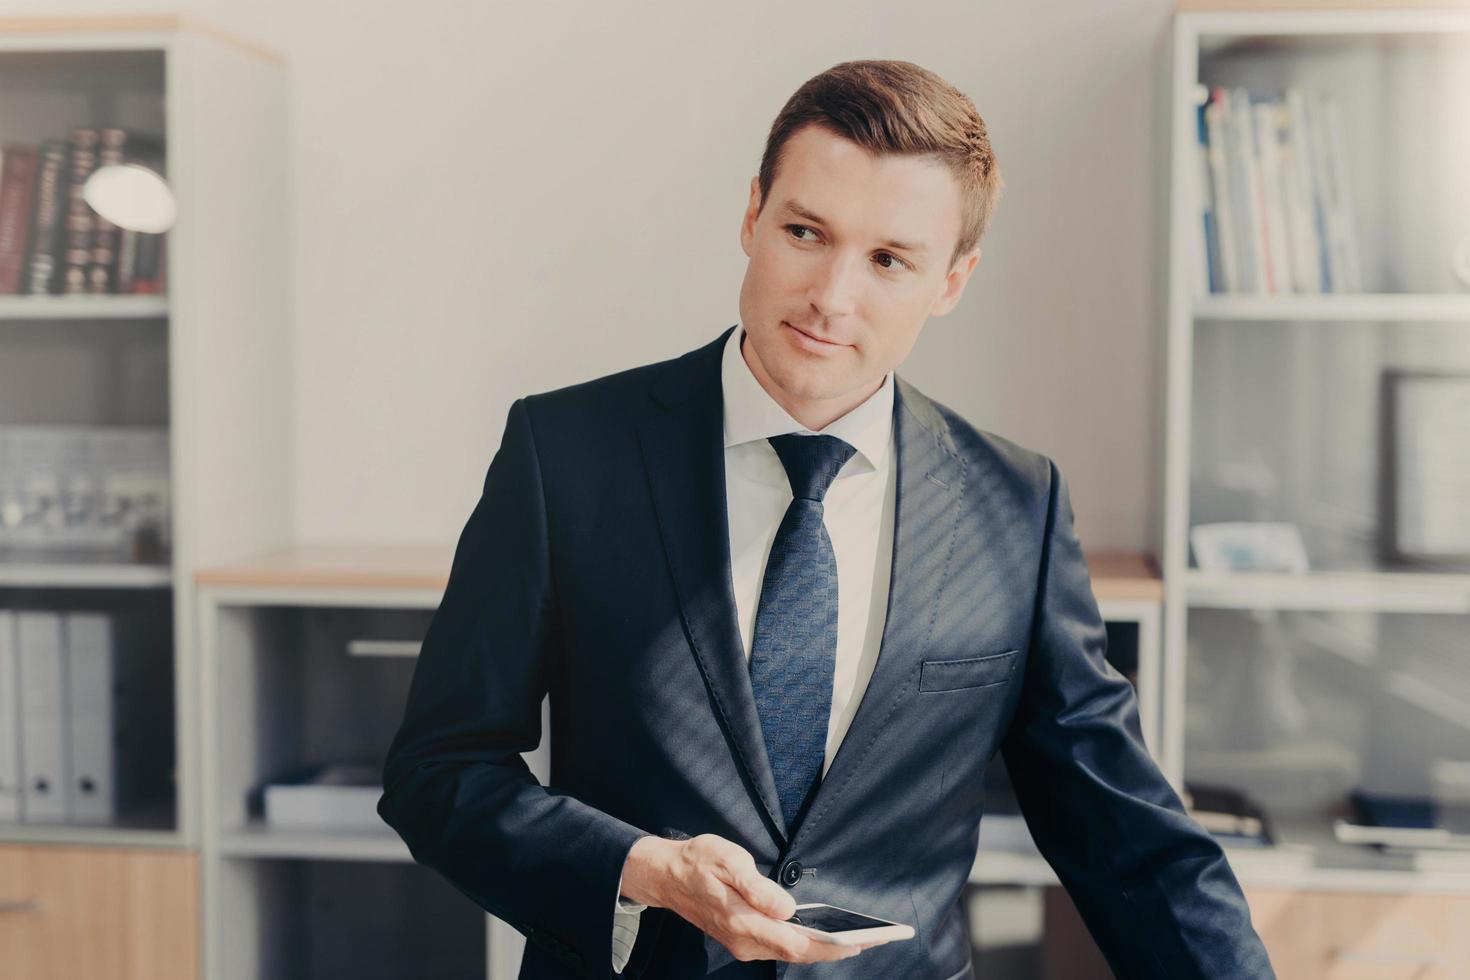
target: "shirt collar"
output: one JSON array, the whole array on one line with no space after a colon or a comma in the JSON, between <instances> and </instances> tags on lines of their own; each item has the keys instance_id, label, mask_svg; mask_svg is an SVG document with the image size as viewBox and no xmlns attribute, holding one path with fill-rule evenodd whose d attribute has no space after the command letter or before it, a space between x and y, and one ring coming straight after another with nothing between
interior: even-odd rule
<instances>
[{"instance_id":1,"label":"shirt collar","mask_svg":"<svg viewBox=\"0 0 1470 980\"><path fill-rule=\"evenodd\" d=\"M788 414L759 383L742 355L740 346L744 331L742 323L730 334L723 352L722 373L725 448L788 433L831 435L850 443L875 471L886 466L891 446L894 393L893 372L888 372L879 388L863 402L818 432L807 428Z\"/></svg>"}]
</instances>

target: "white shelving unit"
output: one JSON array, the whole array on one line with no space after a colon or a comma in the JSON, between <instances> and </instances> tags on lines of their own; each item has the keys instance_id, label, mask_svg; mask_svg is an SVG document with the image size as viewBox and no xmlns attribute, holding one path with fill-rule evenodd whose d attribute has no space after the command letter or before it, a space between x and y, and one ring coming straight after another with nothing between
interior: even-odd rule
<instances>
[{"instance_id":1,"label":"white shelving unit","mask_svg":"<svg viewBox=\"0 0 1470 980\"><path fill-rule=\"evenodd\" d=\"M1213 294L1195 299L1192 305L1192 316L1197 321L1249 321L1335 323L1374 322L1438 322L1463 323L1470 319L1470 295L1439 294L1363 294L1265 296Z\"/></svg>"},{"instance_id":2,"label":"white shelving unit","mask_svg":"<svg viewBox=\"0 0 1470 980\"><path fill-rule=\"evenodd\" d=\"M525 940L513 928L475 908L435 873L416 865L398 835L385 825L379 832L272 828L263 820L257 799L261 786L301 767L358 759L380 766L406 701L415 651L442 596L452 557L452 549L384 547L308 547L198 572L203 782L203 887L206 977L217 980L283 975L399 976L411 959L416 977L484 975L490 980L515 978ZM1131 631L1132 643L1118 645L1120 671L1137 679L1146 742L1158 741L1157 707L1162 587L1152 560L1132 553L1088 556L1100 610L1111 627ZM1020 823L996 818L982 822L982 846L971 879L976 884L1054 885L1056 880ZM415 895L415 902L386 919L380 906L348 900L353 864L369 866L367 888ZM549 743L545 738L525 759L543 781L549 772ZM334 958L324 951L329 938L346 930L363 941ZM418 956L431 950L440 958L427 966ZM549 705L543 705L543 732L549 732Z\"/></svg>"},{"instance_id":3,"label":"white shelving unit","mask_svg":"<svg viewBox=\"0 0 1470 980\"><path fill-rule=\"evenodd\" d=\"M1440 245L1470 234L1470 130L1464 96L1444 81L1470 78L1470 8L1282 11L1182 12L1176 18L1171 92L1172 166L1168 296L1162 763L1177 787L1187 779L1234 784L1264 804L1287 847L1231 857L1246 887L1326 892L1470 894L1470 873L1421 871L1408 859L1336 842L1330 824L1351 789L1406 796L1422 791L1424 759L1470 755L1470 569L1407 566L1378 558L1380 373L1394 368L1470 370L1470 290L1456 287ZM1195 286L1200 236L1195 100L1199 85L1245 86L1257 99L1279 96L1287 85L1330 93L1342 106L1367 293L1323 295L1199 295ZM1301 575L1203 572L1192 562L1188 531L1195 524L1238 520L1294 523L1303 530L1311 571Z\"/></svg>"},{"instance_id":4,"label":"white shelving unit","mask_svg":"<svg viewBox=\"0 0 1470 980\"><path fill-rule=\"evenodd\" d=\"M273 52L186 17L150 16L0 18L0 140L37 144L66 137L71 126L119 125L164 137L167 178L178 203L178 224L167 234L167 295L0 296L0 424L155 425L167 427L171 478L171 550L162 562L145 563L66 550L0 552L0 607L86 608L98 603L130 604L145 594L167 596L165 617L172 637L172 796L134 823L117 827L0 823L0 841L195 847L198 841L193 574L196 567L276 546L290 534L290 421L288 249L287 108L283 58ZM98 391L127 391L127 398L100 398Z\"/></svg>"},{"instance_id":5,"label":"white shelving unit","mask_svg":"<svg viewBox=\"0 0 1470 980\"><path fill-rule=\"evenodd\" d=\"M156 295L79 296L48 295L0 295L0 320L24 321L53 319L86 320L163 319L170 313L168 296Z\"/></svg>"},{"instance_id":6,"label":"white shelving unit","mask_svg":"<svg viewBox=\"0 0 1470 980\"><path fill-rule=\"evenodd\" d=\"M0 295L0 426L156 427L165 430L170 475L168 547L149 559L49 546L0 549L0 609L146 609L157 643L145 680L162 705L147 736L167 745L147 757L156 790L108 824L0 822L8 966L38 980L103 975L154 980L193 980L202 974L197 666L195 568L272 548L291 535L290 389L288 111L284 60L276 53L192 18L163 15L0 17L0 141L28 144L66 138L76 126L120 126L164 139L165 175L177 201L178 223L167 233L165 293L152 295Z\"/></svg>"},{"instance_id":7,"label":"white shelving unit","mask_svg":"<svg viewBox=\"0 0 1470 980\"><path fill-rule=\"evenodd\" d=\"M452 548L316 547L291 550L204 571L199 574L203 782L203 884L206 976L213 980L243 980L269 976L382 976L514 978L525 942L515 929L484 913L435 872L416 864L399 836L384 824L376 832L272 828L262 817L260 788L304 767L353 759L381 765L406 703L416 649L441 598L452 558ZM540 780L549 777L549 751L546 741L525 760Z\"/></svg>"},{"instance_id":8,"label":"white shelving unit","mask_svg":"<svg viewBox=\"0 0 1470 980\"><path fill-rule=\"evenodd\" d=\"M1135 681L1142 732L1146 744L1157 757L1160 740L1160 680L1162 656L1162 585L1153 557L1131 552L1088 554L1089 571L1099 611L1109 629L1108 658L1115 668ZM1059 879L1036 847L1023 817L1019 814L990 812L980 821L979 846L969 880L973 886L1060 886Z\"/></svg>"}]
</instances>

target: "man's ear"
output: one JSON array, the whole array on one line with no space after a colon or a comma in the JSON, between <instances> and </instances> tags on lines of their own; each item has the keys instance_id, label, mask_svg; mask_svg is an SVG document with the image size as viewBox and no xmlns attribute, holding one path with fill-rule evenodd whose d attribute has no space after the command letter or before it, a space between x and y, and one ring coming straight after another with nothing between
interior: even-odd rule
<instances>
[{"instance_id":1,"label":"man's ear","mask_svg":"<svg viewBox=\"0 0 1470 980\"><path fill-rule=\"evenodd\" d=\"M967 282L979 260L982 250L977 246L974 250L959 257L946 277L943 288L930 310L931 316L942 316L949 312L960 300Z\"/></svg>"},{"instance_id":2,"label":"man's ear","mask_svg":"<svg viewBox=\"0 0 1470 980\"><path fill-rule=\"evenodd\" d=\"M751 180L748 204L742 220L740 231L740 241L742 249L748 258L752 255L755 224L760 210L761 198L758 175Z\"/></svg>"}]
</instances>

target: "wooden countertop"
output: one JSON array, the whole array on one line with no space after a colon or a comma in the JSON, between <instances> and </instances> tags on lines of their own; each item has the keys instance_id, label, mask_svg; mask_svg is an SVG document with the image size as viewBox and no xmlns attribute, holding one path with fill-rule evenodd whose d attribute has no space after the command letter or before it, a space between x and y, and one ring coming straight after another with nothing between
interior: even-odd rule
<instances>
[{"instance_id":1,"label":"wooden countertop","mask_svg":"<svg viewBox=\"0 0 1470 980\"><path fill-rule=\"evenodd\" d=\"M443 589L447 583L455 546L343 545L305 545L198 571L194 578L199 585L391 589ZM1106 551L1086 555L1097 599L1162 601L1162 582L1152 556L1146 552Z\"/></svg>"},{"instance_id":2,"label":"wooden countertop","mask_svg":"<svg viewBox=\"0 0 1470 980\"><path fill-rule=\"evenodd\" d=\"M1151 552L1142 551L1113 550L1085 553L1095 596L1098 600L1137 600L1163 602L1163 581L1157 562Z\"/></svg>"},{"instance_id":3,"label":"wooden countertop","mask_svg":"<svg viewBox=\"0 0 1470 980\"><path fill-rule=\"evenodd\" d=\"M199 570L195 576L196 584L203 585L388 589L442 589L446 586L454 552L454 546L347 545L302 545L224 565Z\"/></svg>"}]
</instances>

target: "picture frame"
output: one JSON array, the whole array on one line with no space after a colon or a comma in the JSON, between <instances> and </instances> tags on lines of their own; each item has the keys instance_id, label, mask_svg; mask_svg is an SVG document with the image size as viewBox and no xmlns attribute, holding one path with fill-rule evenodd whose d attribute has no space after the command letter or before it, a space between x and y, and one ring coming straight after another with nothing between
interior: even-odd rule
<instances>
[{"instance_id":1,"label":"picture frame","mask_svg":"<svg viewBox=\"0 0 1470 980\"><path fill-rule=\"evenodd\" d=\"M1386 563L1455 567L1470 567L1470 372L1388 369L1381 375L1380 532L1380 556Z\"/></svg>"},{"instance_id":2,"label":"picture frame","mask_svg":"<svg viewBox=\"0 0 1470 980\"><path fill-rule=\"evenodd\" d=\"M1309 571L1310 567L1300 530L1295 524L1283 522L1225 522L1194 525L1190 530L1190 542L1196 566L1206 573L1270 573L1303 574Z\"/></svg>"}]
</instances>

